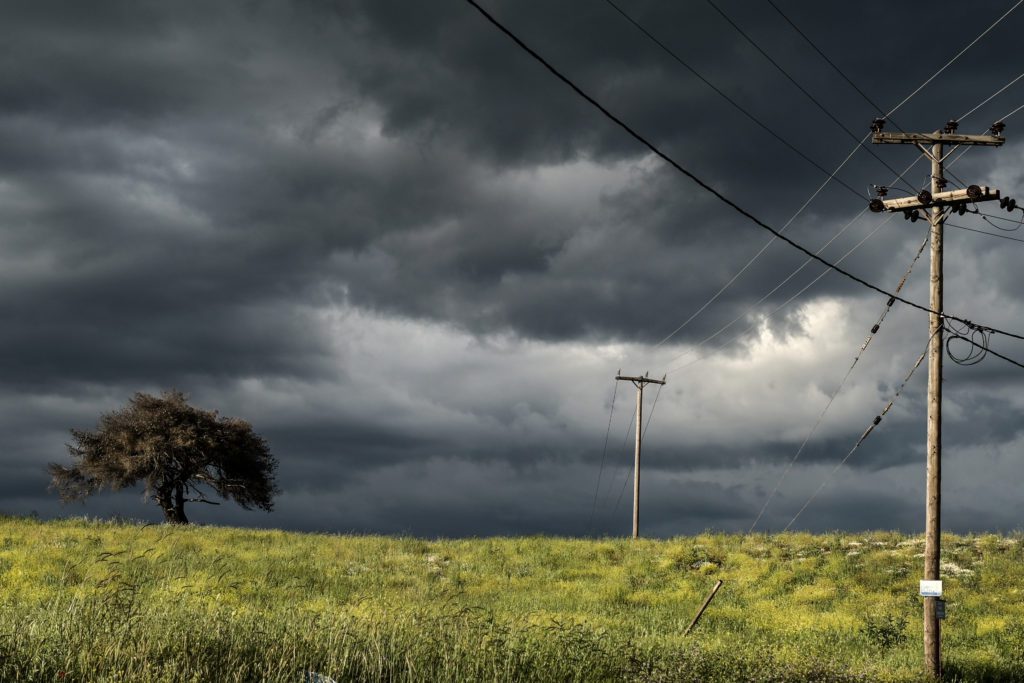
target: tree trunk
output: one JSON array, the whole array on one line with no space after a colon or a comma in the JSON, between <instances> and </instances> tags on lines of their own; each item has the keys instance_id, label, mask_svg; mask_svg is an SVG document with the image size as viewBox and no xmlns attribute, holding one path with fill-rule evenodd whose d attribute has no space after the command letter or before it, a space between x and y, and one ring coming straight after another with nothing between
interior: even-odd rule
<instances>
[{"instance_id":1,"label":"tree trunk","mask_svg":"<svg viewBox=\"0 0 1024 683\"><path fill-rule=\"evenodd\" d=\"M184 485L181 483L177 483L175 490L175 499L174 510L175 516L174 523L181 524L188 524L189 522L185 514L184 507Z\"/></svg>"},{"instance_id":2,"label":"tree trunk","mask_svg":"<svg viewBox=\"0 0 1024 683\"><path fill-rule=\"evenodd\" d=\"M184 488L182 484L176 485L168 485L161 488L156 491L156 500L164 515L164 519L165 523L174 524L187 524L189 523L184 511Z\"/></svg>"}]
</instances>

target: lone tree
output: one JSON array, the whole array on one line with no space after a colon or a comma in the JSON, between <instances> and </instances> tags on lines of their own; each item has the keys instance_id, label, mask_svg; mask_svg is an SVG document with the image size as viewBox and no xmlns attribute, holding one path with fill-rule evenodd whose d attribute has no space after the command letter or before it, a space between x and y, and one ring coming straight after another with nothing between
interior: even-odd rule
<instances>
[{"instance_id":1,"label":"lone tree","mask_svg":"<svg viewBox=\"0 0 1024 683\"><path fill-rule=\"evenodd\" d=\"M52 486L65 502L84 499L106 487L116 491L144 481L146 497L156 501L168 523L187 524L185 502L220 503L206 499L203 489L211 490L221 497L232 500L245 509L271 510L273 496L278 493L274 479L277 464L264 439L253 432L251 425L242 419L220 417L215 411L205 411L189 405L186 396L178 391L168 391L159 397L137 392L125 408L102 415L95 431L71 430L73 443L67 445L74 464L68 467L55 463L49 464Z\"/></svg>"}]
</instances>

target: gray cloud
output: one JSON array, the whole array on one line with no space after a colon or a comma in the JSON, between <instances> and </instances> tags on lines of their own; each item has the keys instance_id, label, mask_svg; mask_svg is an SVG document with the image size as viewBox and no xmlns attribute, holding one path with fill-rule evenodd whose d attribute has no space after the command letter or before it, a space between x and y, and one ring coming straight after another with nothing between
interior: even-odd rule
<instances>
[{"instance_id":1,"label":"gray cloud","mask_svg":"<svg viewBox=\"0 0 1024 683\"><path fill-rule=\"evenodd\" d=\"M2 500L9 511L65 514L45 491L44 463L62 457L67 427L87 427L139 390L184 389L201 405L250 418L279 454L284 495L270 518L224 509L196 511L208 521L310 528L442 534L619 532L589 520L615 368L672 371L649 436L651 531L663 535L712 528L742 529L771 486L761 481L789 462L885 302L831 273L790 305L778 308L823 272L815 263L767 294L804 262L788 245L773 244L705 311L662 346L656 345L717 292L764 246L769 236L657 161L517 49L465 4L353 2L128 3L4 3L0 16L11 37L0 52L0 441L8 474ZM666 151L768 222L782 227L824 177L744 118L600 2L546 7L499 2L486 4L540 52ZM716 84L828 169L841 163L854 144L708 7L632 2L624 6ZM923 43L877 28L881 12L897 23L921 8L869 3L851 7L783 8L882 106L895 106L993 19L966 6L944 3L937 39ZM864 197L830 184L786 232L814 249L848 226L822 253L881 286L894 287L923 236L922 225L862 216L868 185L893 180L884 165L859 151L838 175ZM923 369L879 431L842 473L858 482L821 511L812 527L915 526L918 499L904 496L923 435ZM791 503L843 454L891 395L924 343L924 318L898 305L796 467ZM947 309L994 326L1018 330L1021 310L1017 243L950 229L947 239ZM947 448L1001 454L1017 442L1018 378L992 358L977 366L947 368ZM930 129L969 109L1014 77L1014 14L893 117L907 129ZM875 113L769 9L725 5L751 35L860 137ZM1011 119L1003 150L973 150L952 168L959 177L1016 191L1024 173ZM964 121L975 133L1020 103L1015 87ZM619 475L630 399L619 393L608 465ZM955 504L963 527L1007 524L1000 512L962 500ZM144 514L133 492L90 501L90 514ZM902 169L916 157L910 148L877 148L890 167ZM908 284L908 297L924 302L927 264L922 260ZM722 349L704 361L693 346L735 319L708 347ZM995 348L1024 358L1020 344L996 336ZM922 185L928 174L920 164L906 177ZM995 232L969 215L958 222ZM986 476L969 469L970 491Z\"/></svg>"}]
</instances>

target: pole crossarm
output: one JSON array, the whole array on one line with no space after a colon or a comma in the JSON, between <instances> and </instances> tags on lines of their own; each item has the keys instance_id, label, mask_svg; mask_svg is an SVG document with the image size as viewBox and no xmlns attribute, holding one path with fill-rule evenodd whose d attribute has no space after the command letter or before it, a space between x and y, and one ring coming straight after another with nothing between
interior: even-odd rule
<instances>
[{"instance_id":1,"label":"pole crossarm","mask_svg":"<svg viewBox=\"0 0 1024 683\"><path fill-rule=\"evenodd\" d=\"M999 190L984 186L972 185L968 188L936 193L924 192L916 196L896 198L876 201L869 204L869 208L875 212L888 211L892 212L945 206L967 202L973 203L977 202L997 200L1001 198Z\"/></svg>"},{"instance_id":2,"label":"pole crossarm","mask_svg":"<svg viewBox=\"0 0 1024 683\"><path fill-rule=\"evenodd\" d=\"M647 377L637 377L616 375L615 379L621 381L630 381L636 384L652 384L665 385L667 381L663 380L654 379Z\"/></svg>"},{"instance_id":3,"label":"pole crossarm","mask_svg":"<svg viewBox=\"0 0 1024 683\"><path fill-rule=\"evenodd\" d=\"M872 142L876 144L901 144L932 145L936 144L1002 146L1006 140L1003 136L987 135L961 135L949 133L898 133L876 132L872 134Z\"/></svg>"}]
</instances>

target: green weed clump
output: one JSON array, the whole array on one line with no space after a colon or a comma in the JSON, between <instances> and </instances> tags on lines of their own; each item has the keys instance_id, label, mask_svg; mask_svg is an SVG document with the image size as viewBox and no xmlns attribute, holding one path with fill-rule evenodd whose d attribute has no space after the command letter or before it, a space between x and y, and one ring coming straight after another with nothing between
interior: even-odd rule
<instances>
[{"instance_id":1,"label":"green weed clump","mask_svg":"<svg viewBox=\"0 0 1024 683\"><path fill-rule=\"evenodd\" d=\"M147 526L80 519L49 522L0 517L0 681L303 681L311 671L341 681L650 681L654 682L921 681L920 539L887 532L864 534L704 535L666 540L579 540L542 537L431 541L411 538L318 535L224 528ZM944 536L943 571L948 618L943 624L945 669L949 681L1024 681L1024 557L1019 536ZM717 579L726 582L696 629L687 637L682 632Z\"/></svg>"}]
</instances>

